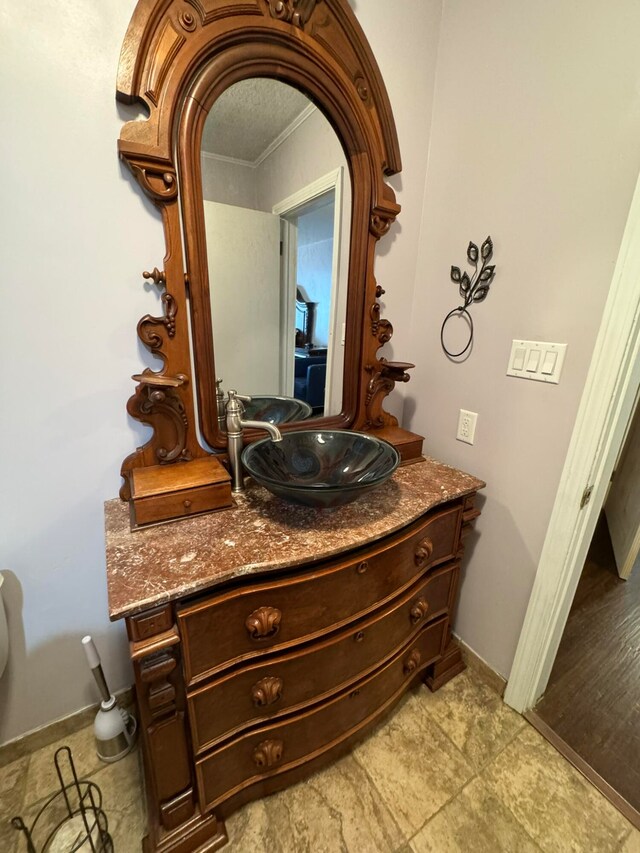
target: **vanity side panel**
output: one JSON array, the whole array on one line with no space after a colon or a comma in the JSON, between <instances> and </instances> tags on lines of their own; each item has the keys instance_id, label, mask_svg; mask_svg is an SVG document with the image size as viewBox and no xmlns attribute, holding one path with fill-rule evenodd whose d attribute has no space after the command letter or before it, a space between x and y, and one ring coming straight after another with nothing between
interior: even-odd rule
<instances>
[{"instance_id":1,"label":"vanity side panel","mask_svg":"<svg viewBox=\"0 0 640 853\"><path fill-rule=\"evenodd\" d=\"M182 674L179 635L171 617L171 607L155 609L151 617L147 613L126 620L129 637L145 639L131 639L130 652L133 664L139 712L139 725L145 771L149 835L143 840L143 849L148 853L184 853L197 849L213 850L227 842L224 827L213 815L201 816L196 798L186 708L186 699ZM151 634L154 625L164 630Z\"/></svg>"},{"instance_id":2,"label":"vanity side panel","mask_svg":"<svg viewBox=\"0 0 640 853\"><path fill-rule=\"evenodd\" d=\"M427 673L424 680L426 685L433 693L454 677L466 669L461 650L452 632L458 600L459 580L459 575L452 586L452 595L450 607L449 625L446 648L442 658ZM462 560L464 553L464 540L470 533L476 520L481 514L480 510L475 507L476 492L471 492L463 500L462 522L456 555L457 559Z\"/></svg>"}]
</instances>

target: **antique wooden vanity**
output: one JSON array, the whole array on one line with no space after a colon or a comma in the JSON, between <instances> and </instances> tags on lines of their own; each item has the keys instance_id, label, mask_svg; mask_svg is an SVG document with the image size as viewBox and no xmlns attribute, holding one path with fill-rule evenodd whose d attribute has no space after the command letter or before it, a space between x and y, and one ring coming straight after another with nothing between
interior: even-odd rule
<instances>
[{"instance_id":1,"label":"antique wooden vanity","mask_svg":"<svg viewBox=\"0 0 640 853\"><path fill-rule=\"evenodd\" d=\"M131 533L127 509L120 500L107 503L107 556L111 618L126 617L135 674L145 764L150 834L146 850L186 851L215 849L225 841L223 818L243 803L295 782L346 751L392 708L409 686L422 678L433 691L463 669L459 651L451 635L464 537L478 513L474 506L474 492L485 484L430 459L398 469L392 480L359 502L329 512L288 505L259 488L250 489L234 509Z\"/></svg>"},{"instance_id":2,"label":"antique wooden vanity","mask_svg":"<svg viewBox=\"0 0 640 853\"><path fill-rule=\"evenodd\" d=\"M106 504L107 564L110 617L126 619L139 708L149 822L145 851L211 851L225 844L224 818L244 803L295 782L346 751L387 713L411 685L423 679L433 691L464 668L452 631L465 535L479 513L473 501L483 482L422 455L422 438L401 428L382 404L397 382L408 382L411 364L384 360L378 352L392 336L392 325L381 316L379 287L373 269L376 243L390 228L400 209L384 177L400 171L399 148L390 104L371 50L347 0L139 0L122 48L116 96L125 103L143 105L149 117L123 125L119 153L162 215L167 249L163 267L143 274L160 288L162 315L145 315L138 324L139 339L162 360L161 370L138 373L128 414L154 428L149 441L123 461L121 499ZM301 338L295 326L295 300L302 284L308 303L319 306L303 331L308 355L323 352L324 393L319 414L303 426L371 432L397 446L404 463L389 481L354 504L324 511L286 503L254 485L232 501L226 487L227 444L219 410L216 377L243 393L294 393L294 348ZM274 235L252 269L246 265L266 233ZM319 267L332 269L324 291L314 291ZM302 217L311 211L316 222L311 239ZM255 278L269 268L277 275L275 285ZM248 329L241 325L256 304L259 312ZM329 242L332 252L320 259L319 244ZM256 186L243 185L250 170ZM246 442L261 436L249 430Z\"/></svg>"}]
</instances>

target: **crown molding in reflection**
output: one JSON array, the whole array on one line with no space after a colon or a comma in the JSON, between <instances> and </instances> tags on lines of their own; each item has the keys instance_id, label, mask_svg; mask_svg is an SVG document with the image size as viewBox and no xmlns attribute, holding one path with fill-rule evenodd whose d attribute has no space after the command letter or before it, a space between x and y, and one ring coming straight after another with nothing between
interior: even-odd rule
<instances>
[{"instance_id":1,"label":"crown molding in reflection","mask_svg":"<svg viewBox=\"0 0 640 853\"><path fill-rule=\"evenodd\" d=\"M202 159L213 160L251 168L257 168L279 147L285 142L287 138L311 116L318 109L315 105L310 103L269 145L254 161L248 161L206 151L201 152Z\"/></svg>"}]
</instances>

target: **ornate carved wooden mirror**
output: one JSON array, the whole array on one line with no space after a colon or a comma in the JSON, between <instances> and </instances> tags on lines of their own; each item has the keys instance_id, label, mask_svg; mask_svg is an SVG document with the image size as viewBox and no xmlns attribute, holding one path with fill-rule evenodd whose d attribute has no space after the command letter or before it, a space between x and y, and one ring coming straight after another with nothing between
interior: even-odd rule
<instances>
[{"instance_id":1,"label":"ornate carved wooden mirror","mask_svg":"<svg viewBox=\"0 0 640 853\"><path fill-rule=\"evenodd\" d=\"M144 316L137 325L140 339L164 361L161 371L144 370L127 408L131 416L154 427L150 441L124 461L122 498L130 497L129 476L134 468L184 462L225 450L225 437L217 422L216 379L221 374L227 388L245 384L269 349L271 387L236 387L240 393L294 393L296 337L300 357L326 354L325 383L313 425L378 431L398 424L381 406L396 381L408 381L407 364L386 362L377 352L392 336L391 324L380 317L379 297L384 292L374 278L375 244L389 229L400 209L384 177L400 171L400 157L392 113L381 76L368 44L347 0L139 0L122 47L116 96L125 103L144 102L150 116L145 120L128 122L121 131L119 153L162 214L167 248L162 270L144 273L162 289L163 317ZM256 281L252 270L233 273L234 257L252 252L259 239L245 233L228 208L234 192L221 198L211 187L234 182L211 169L210 161L244 160L254 166L264 153L235 154L219 142L233 124L240 124L230 139L260 136L260 126L243 124L239 103L273 106L288 102L276 139L292 135L291 126L306 125L306 141L295 159L284 157L284 173L290 176L326 148L324 133L332 135L340 155L327 170L272 191L261 207L265 216L308 212L310 200L321 199L314 217L326 225L341 219L343 252L337 267L344 283L336 296L317 299L295 269L288 279L282 272L292 256L284 221L270 230L282 229L283 255L269 262L282 274L269 308L265 306L266 286ZM325 335L306 327L295 316L295 298L305 304L323 305L314 310L334 315ZM198 442L196 419L207 448Z\"/></svg>"}]
</instances>

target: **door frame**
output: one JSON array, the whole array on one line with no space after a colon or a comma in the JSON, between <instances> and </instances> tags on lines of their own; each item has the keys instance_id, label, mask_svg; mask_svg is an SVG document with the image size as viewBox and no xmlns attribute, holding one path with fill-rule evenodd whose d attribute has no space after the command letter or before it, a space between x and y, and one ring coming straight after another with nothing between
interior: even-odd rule
<instances>
[{"instance_id":1,"label":"door frame","mask_svg":"<svg viewBox=\"0 0 640 853\"><path fill-rule=\"evenodd\" d=\"M326 410L331 397L332 371L336 338L341 333L336 329L342 229L343 166L336 169L319 178L273 206L271 212L285 219L293 214L301 207L333 190L334 194L334 219L332 261L332 279L330 301L329 338L327 352L326 380L324 404ZM287 334L283 338L290 353L294 351L294 323L291 315L295 310L296 283L291 274L292 264L290 258L291 253L294 249L290 236L290 229L287 227L287 237L283 241L283 250L286 261L283 265L285 280L283 284L283 324ZM284 370L284 381L293 387L293 367ZM285 358L285 363L289 366L289 360Z\"/></svg>"},{"instance_id":2,"label":"door frame","mask_svg":"<svg viewBox=\"0 0 640 853\"><path fill-rule=\"evenodd\" d=\"M600 511L603 505L609 482L633 407L640 379L640 177L636 185L596 343L553 508L532 591L504 699L506 703L521 713L533 707L546 688Z\"/></svg>"}]
</instances>

